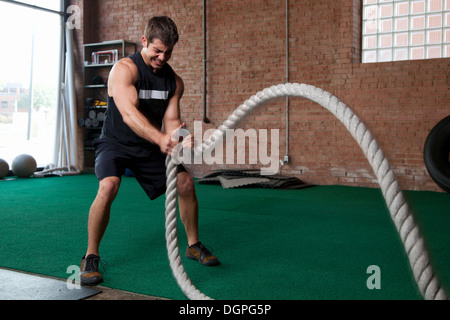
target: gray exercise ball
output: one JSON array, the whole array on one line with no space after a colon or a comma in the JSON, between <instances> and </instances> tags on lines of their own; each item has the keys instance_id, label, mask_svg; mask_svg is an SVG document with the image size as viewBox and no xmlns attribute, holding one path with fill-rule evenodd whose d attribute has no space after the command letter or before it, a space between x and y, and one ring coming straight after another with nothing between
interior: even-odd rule
<instances>
[{"instance_id":1,"label":"gray exercise ball","mask_svg":"<svg viewBox=\"0 0 450 320\"><path fill-rule=\"evenodd\" d=\"M9 166L7 162L3 159L0 158L0 179L4 178L5 177L9 174Z\"/></svg>"},{"instance_id":2,"label":"gray exercise ball","mask_svg":"<svg viewBox=\"0 0 450 320\"><path fill-rule=\"evenodd\" d=\"M30 177L36 170L37 166L37 164L35 160L31 155L25 154L21 154L14 158L14 159L11 166L13 172L17 177L24 178Z\"/></svg>"}]
</instances>

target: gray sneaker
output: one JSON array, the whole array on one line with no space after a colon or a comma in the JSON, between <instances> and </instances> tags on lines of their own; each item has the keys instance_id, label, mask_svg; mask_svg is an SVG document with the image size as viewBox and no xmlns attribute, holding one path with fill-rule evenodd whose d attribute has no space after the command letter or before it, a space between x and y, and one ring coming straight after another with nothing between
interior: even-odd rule
<instances>
[{"instance_id":1,"label":"gray sneaker","mask_svg":"<svg viewBox=\"0 0 450 320\"><path fill-rule=\"evenodd\" d=\"M186 252L186 257L189 259L196 260L201 264L207 266L215 266L220 264L216 256L215 256L200 242L198 242L191 246L188 246Z\"/></svg>"},{"instance_id":2,"label":"gray sneaker","mask_svg":"<svg viewBox=\"0 0 450 320\"><path fill-rule=\"evenodd\" d=\"M86 257L82 257L80 268L80 282L82 285L93 286L103 282L102 274L97 270L99 269L100 257L93 254L91 254Z\"/></svg>"}]
</instances>

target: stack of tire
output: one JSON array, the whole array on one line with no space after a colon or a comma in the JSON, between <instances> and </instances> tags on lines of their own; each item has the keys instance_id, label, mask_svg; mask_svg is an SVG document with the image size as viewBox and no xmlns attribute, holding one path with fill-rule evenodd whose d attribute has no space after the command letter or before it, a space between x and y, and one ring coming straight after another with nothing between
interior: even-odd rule
<instances>
[{"instance_id":1,"label":"stack of tire","mask_svg":"<svg viewBox=\"0 0 450 320\"><path fill-rule=\"evenodd\" d=\"M436 124L432 129L428 135L425 142L423 155L425 164L428 172L435 183L441 188L450 194L450 116L447 116Z\"/></svg>"}]
</instances>

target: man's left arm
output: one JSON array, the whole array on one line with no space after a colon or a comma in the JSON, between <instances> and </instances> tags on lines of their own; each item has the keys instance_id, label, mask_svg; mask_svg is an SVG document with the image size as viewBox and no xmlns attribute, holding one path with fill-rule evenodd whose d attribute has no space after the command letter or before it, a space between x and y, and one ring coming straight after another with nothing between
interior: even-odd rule
<instances>
[{"instance_id":1,"label":"man's left arm","mask_svg":"<svg viewBox=\"0 0 450 320\"><path fill-rule=\"evenodd\" d=\"M168 106L164 115L163 120L164 125L164 129L166 133L172 133L176 130L181 126L180 101L182 96L184 92L184 85L183 81L179 76L175 74L176 85L176 89L174 94L169 101Z\"/></svg>"}]
</instances>

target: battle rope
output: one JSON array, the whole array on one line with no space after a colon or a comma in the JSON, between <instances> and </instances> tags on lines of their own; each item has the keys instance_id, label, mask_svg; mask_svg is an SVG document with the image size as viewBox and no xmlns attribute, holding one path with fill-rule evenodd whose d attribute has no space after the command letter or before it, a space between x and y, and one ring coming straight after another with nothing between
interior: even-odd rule
<instances>
[{"instance_id":1,"label":"battle rope","mask_svg":"<svg viewBox=\"0 0 450 320\"><path fill-rule=\"evenodd\" d=\"M210 138L201 145L195 148L194 152L203 152L208 148L213 148L216 142L225 137L226 130L232 128L256 107L274 98L290 96L303 97L317 103L331 112L336 118L340 120L358 143L370 164L376 176L392 219L398 232L408 257L415 280L423 297L428 300L447 299L445 292L441 287L434 272L422 237L400 189L394 174L373 136L352 110L336 97L321 89L310 85L302 84L293 84L287 83L267 88L253 95L235 110L214 133ZM176 166L170 157L167 157L166 226L166 241L171 269L180 287L188 298L198 300L211 299L203 294L194 286L185 272L179 255L177 235L177 189Z\"/></svg>"}]
</instances>

